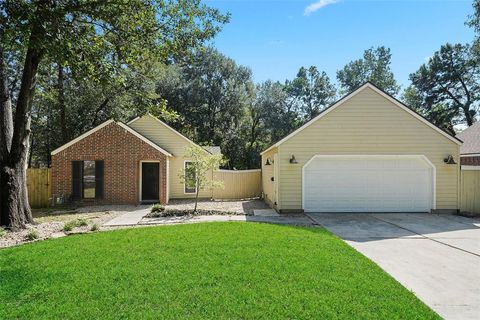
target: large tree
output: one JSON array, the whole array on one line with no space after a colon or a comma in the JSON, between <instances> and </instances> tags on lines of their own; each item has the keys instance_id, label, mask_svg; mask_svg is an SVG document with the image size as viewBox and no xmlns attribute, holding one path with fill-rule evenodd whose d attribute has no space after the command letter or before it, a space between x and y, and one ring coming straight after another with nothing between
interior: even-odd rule
<instances>
[{"instance_id":1,"label":"large tree","mask_svg":"<svg viewBox=\"0 0 480 320\"><path fill-rule=\"evenodd\" d=\"M341 86L343 93L347 93L353 91L365 82L370 81L388 93L392 95L398 94L400 87L396 81L390 66L391 64L391 54L390 49L383 46L375 48L370 48L364 51L363 58L358 59L350 62L337 72L337 79Z\"/></svg>"},{"instance_id":2,"label":"large tree","mask_svg":"<svg viewBox=\"0 0 480 320\"><path fill-rule=\"evenodd\" d=\"M36 90L37 71L44 65L57 64L57 72L69 70L99 83L111 81L124 69L143 61L157 57L167 60L183 55L191 49L209 39L219 31L220 25L229 19L216 10L203 5L197 0L171 1L139 0L96 1L91 0L19 0L17 1L0 1L0 224L15 229L22 228L33 219L28 202L26 183L26 168L29 151L33 102ZM19 74L9 74L9 60L11 56L20 57L16 64ZM10 90L11 80L18 81L18 89L15 93Z\"/></svg>"},{"instance_id":3,"label":"large tree","mask_svg":"<svg viewBox=\"0 0 480 320\"><path fill-rule=\"evenodd\" d=\"M301 67L298 72L296 77L291 81L286 81L286 89L290 99L290 103L293 103L306 121L310 120L331 103L336 95L336 89L325 72L319 72L315 65L308 68Z\"/></svg>"},{"instance_id":4,"label":"large tree","mask_svg":"<svg viewBox=\"0 0 480 320\"><path fill-rule=\"evenodd\" d=\"M423 107L428 110L434 106L441 104L451 118L450 122L455 125L455 121L465 122L469 126L473 125L480 106L480 60L470 45L454 44L446 44L441 47L439 51L435 52L433 56L414 73L410 74L410 79L413 85L424 98Z\"/></svg>"},{"instance_id":5,"label":"large tree","mask_svg":"<svg viewBox=\"0 0 480 320\"><path fill-rule=\"evenodd\" d=\"M202 144L211 144L221 146L228 163L225 165L231 168L245 168L244 157L245 146L243 138L240 134L250 104L254 97L254 87L251 72L248 68L238 65L234 61L212 48L204 48L196 52L192 59L185 62L179 62L176 68L171 69L165 76L171 80L160 79L158 83L158 91L161 97L166 99L170 108L179 114L180 120L172 124L178 130Z\"/></svg>"},{"instance_id":6,"label":"large tree","mask_svg":"<svg viewBox=\"0 0 480 320\"><path fill-rule=\"evenodd\" d=\"M454 120L458 118L458 110L456 109L449 108L449 105L441 102L437 102L433 99L424 93L419 91L416 87L410 85L403 92L401 99L407 106L421 115L434 124L450 134L455 135L454 125L458 123Z\"/></svg>"}]
</instances>

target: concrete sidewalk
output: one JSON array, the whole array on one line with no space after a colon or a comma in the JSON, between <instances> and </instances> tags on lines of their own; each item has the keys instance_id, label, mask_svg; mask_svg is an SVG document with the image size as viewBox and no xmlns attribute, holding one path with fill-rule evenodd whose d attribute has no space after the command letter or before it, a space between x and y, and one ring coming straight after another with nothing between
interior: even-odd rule
<instances>
[{"instance_id":1,"label":"concrete sidewalk","mask_svg":"<svg viewBox=\"0 0 480 320\"><path fill-rule=\"evenodd\" d=\"M150 212L150 208L149 206L147 207L141 207L135 210L127 212L103 224L103 226L108 227L129 226L133 226L138 225L145 215L146 215Z\"/></svg>"}]
</instances>

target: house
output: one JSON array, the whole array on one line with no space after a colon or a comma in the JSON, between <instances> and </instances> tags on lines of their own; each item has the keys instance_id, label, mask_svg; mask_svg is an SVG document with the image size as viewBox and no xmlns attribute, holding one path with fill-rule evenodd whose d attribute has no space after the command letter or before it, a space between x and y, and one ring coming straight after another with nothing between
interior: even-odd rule
<instances>
[{"instance_id":1,"label":"house","mask_svg":"<svg viewBox=\"0 0 480 320\"><path fill-rule=\"evenodd\" d=\"M281 212L429 212L456 211L459 206L459 181L460 177L459 154L462 142L434 125L371 83L366 83L325 110L304 125L262 152L262 179L264 198L270 206Z\"/></svg>"},{"instance_id":2,"label":"house","mask_svg":"<svg viewBox=\"0 0 480 320\"><path fill-rule=\"evenodd\" d=\"M127 204L136 204L146 202L153 202L168 203L170 198L195 198L196 185L185 185L178 176L182 172L188 172L189 159L184 158L187 148L195 143L152 115L146 114L131 121L126 124L110 120L103 123L53 151L52 156L52 196L63 201L78 201L90 203ZM205 153L220 153L219 147L205 147ZM199 196L205 198L211 197L211 190L201 190Z\"/></svg>"},{"instance_id":3,"label":"house","mask_svg":"<svg viewBox=\"0 0 480 320\"><path fill-rule=\"evenodd\" d=\"M478 121L457 135L457 137L463 141L463 144L460 148L460 163L463 168L468 169L468 167L480 167L480 121Z\"/></svg>"}]
</instances>

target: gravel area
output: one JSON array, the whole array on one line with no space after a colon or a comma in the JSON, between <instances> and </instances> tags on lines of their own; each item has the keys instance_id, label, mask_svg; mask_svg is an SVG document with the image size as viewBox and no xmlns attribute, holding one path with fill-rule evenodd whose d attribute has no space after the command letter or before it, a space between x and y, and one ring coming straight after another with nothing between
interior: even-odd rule
<instances>
[{"instance_id":1,"label":"gravel area","mask_svg":"<svg viewBox=\"0 0 480 320\"><path fill-rule=\"evenodd\" d=\"M206 211L231 212L232 213L252 215L254 209L268 209L269 207L263 201L258 199L248 200L231 201L211 200L202 200L204 199L198 201L198 209ZM170 200L169 204L166 206L167 210L193 210L195 201L191 199L180 199L176 200Z\"/></svg>"},{"instance_id":2,"label":"gravel area","mask_svg":"<svg viewBox=\"0 0 480 320\"><path fill-rule=\"evenodd\" d=\"M74 208L61 208L57 211L53 210L34 211L34 224L29 225L27 229L16 232L12 232L8 231L4 236L0 235L0 248L8 247L36 241L67 236L68 234L92 232L91 230L93 225L97 226L99 231L117 229L111 227L103 226L103 224L125 213L140 210L144 208L148 208L152 205L131 206L133 205L107 205L103 206L89 206ZM268 207L263 201L258 199L237 201L205 200L201 199L198 203L198 209L202 211L207 212L211 215L226 213L241 215L252 215L254 209L268 209ZM167 210L193 210L194 204L194 200L190 199L183 199L181 200L170 200L170 203L166 206ZM64 232L63 228L65 224L79 219L84 219L88 221L88 225L74 228L72 231ZM28 240L28 235L34 232L37 236L35 240Z\"/></svg>"},{"instance_id":3,"label":"gravel area","mask_svg":"<svg viewBox=\"0 0 480 320\"><path fill-rule=\"evenodd\" d=\"M14 246L30 242L38 241L53 238L57 238L65 236L69 234L90 232L93 225L97 225L101 231L104 223L125 212L121 211L107 210L114 208L83 207L71 210L43 212L39 211L34 211L34 224L28 225L27 229L16 232L7 231L6 235L0 236L0 248ZM62 227L67 223L78 219L86 219L89 225L75 228L69 232L64 232ZM28 235L35 232L38 237L34 240L28 240ZM104 209L104 211L99 211L99 209Z\"/></svg>"}]
</instances>

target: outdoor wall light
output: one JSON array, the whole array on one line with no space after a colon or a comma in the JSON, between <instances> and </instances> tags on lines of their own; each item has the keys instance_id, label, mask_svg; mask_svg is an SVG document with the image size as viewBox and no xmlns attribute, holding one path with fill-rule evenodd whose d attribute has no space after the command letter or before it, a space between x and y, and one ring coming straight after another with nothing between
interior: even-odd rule
<instances>
[{"instance_id":1,"label":"outdoor wall light","mask_svg":"<svg viewBox=\"0 0 480 320\"><path fill-rule=\"evenodd\" d=\"M297 164L298 162L293 154L289 161L291 164Z\"/></svg>"},{"instance_id":2,"label":"outdoor wall light","mask_svg":"<svg viewBox=\"0 0 480 320\"><path fill-rule=\"evenodd\" d=\"M447 164L456 164L456 163L452 155L449 155L448 157L444 159L444 162Z\"/></svg>"},{"instance_id":3,"label":"outdoor wall light","mask_svg":"<svg viewBox=\"0 0 480 320\"><path fill-rule=\"evenodd\" d=\"M265 165L268 166L266 165L271 165L272 164L270 160L270 158L267 158Z\"/></svg>"}]
</instances>

